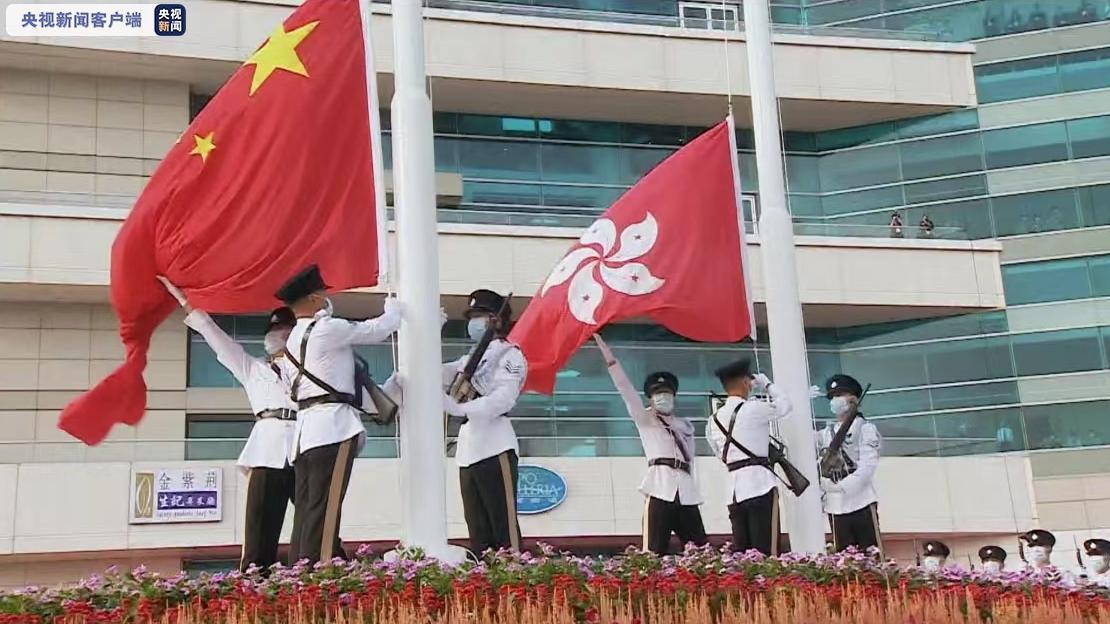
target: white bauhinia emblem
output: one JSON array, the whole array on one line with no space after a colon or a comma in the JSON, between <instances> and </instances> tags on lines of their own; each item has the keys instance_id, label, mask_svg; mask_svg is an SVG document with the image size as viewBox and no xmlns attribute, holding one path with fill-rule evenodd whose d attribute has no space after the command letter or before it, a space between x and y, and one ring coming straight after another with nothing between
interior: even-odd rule
<instances>
[{"instance_id":1,"label":"white bauhinia emblem","mask_svg":"<svg viewBox=\"0 0 1110 624\"><path fill-rule=\"evenodd\" d=\"M567 293L569 308L576 319L585 324L596 325L595 312L602 302L605 290L595 277L595 273L608 288L621 293L634 296L652 293L666 282L654 276L644 264L633 261L648 253L657 241L659 225L649 212L643 221L628 226L619 236L619 248L613 249L617 239L617 228L611 220L603 218L593 223L579 239L580 245L569 252L553 270L541 289L541 297L550 289L570 280Z\"/></svg>"}]
</instances>

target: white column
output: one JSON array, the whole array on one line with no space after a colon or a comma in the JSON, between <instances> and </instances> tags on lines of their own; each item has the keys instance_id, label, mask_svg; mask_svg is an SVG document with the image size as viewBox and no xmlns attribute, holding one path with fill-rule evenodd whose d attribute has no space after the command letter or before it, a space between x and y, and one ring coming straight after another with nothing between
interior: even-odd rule
<instances>
[{"instance_id":1,"label":"white column","mask_svg":"<svg viewBox=\"0 0 1110 624\"><path fill-rule=\"evenodd\" d=\"M399 421L400 447L400 491L402 503L402 544L407 547L418 547L436 558L455 560L462 558L447 544L445 487L443 396L441 369L440 308L432 108L426 89L422 10L420 0L393 0L392 11L395 91L392 102L392 127L394 200L397 228L397 285L405 317L399 332L399 371L402 376L404 399Z\"/></svg>"},{"instance_id":2,"label":"white column","mask_svg":"<svg viewBox=\"0 0 1110 624\"><path fill-rule=\"evenodd\" d=\"M776 383L789 395L794 407L792 414L781 422L780 429L788 446L790 459L811 480L811 485L800 499L784 493L788 502L787 526L793 552L824 553L825 518L822 512L817 475L816 452L809 393L810 383L801 306L799 297L792 223L787 206L779 117L775 87L768 0L746 0L743 4L745 37L749 72L759 190L759 236L764 278L770 347Z\"/></svg>"}]
</instances>

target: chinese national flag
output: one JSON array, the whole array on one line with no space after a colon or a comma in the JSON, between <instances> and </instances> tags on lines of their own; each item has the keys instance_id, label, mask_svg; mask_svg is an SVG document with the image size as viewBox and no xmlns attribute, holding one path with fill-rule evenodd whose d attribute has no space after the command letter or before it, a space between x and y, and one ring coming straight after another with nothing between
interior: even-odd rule
<instances>
[{"instance_id":1,"label":"chinese national flag","mask_svg":"<svg viewBox=\"0 0 1110 624\"><path fill-rule=\"evenodd\" d=\"M366 63L359 5L357 0L308 0L285 20L232 76L185 131L158 167L118 233L111 252L111 301L119 320L127 360L95 387L69 404L62 413L58 427L89 444L101 442L115 423L137 424L146 407L146 387L142 376L152 332L178 305L154 277L162 274L186 293L193 307L211 312L238 313L267 310L278 304L273 294L295 271L316 262L330 286L339 290L378 283L380 207L375 199Z\"/></svg>"},{"instance_id":2,"label":"chinese national flag","mask_svg":"<svg viewBox=\"0 0 1110 624\"><path fill-rule=\"evenodd\" d=\"M528 389L550 394L554 389L556 373L585 341L607 323L645 315L672 331L693 340L735 342L754 333L750 296L744 278L742 235L737 207L738 191L730 126L727 120L709 130L659 164L613 204L600 219L593 223L553 270L512 331L509 338L521 347L529 365Z\"/></svg>"}]
</instances>

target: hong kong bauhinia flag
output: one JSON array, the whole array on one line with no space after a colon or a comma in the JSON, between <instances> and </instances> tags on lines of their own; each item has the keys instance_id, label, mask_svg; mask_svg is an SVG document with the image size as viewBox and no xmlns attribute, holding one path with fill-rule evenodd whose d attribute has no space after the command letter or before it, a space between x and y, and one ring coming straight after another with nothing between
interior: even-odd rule
<instances>
[{"instance_id":1,"label":"hong kong bauhinia flag","mask_svg":"<svg viewBox=\"0 0 1110 624\"><path fill-rule=\"evenodd\" d=\"M511 333L510 339L521 347L530 367L526 388L545 393L553 392L556 374L576 350L605 324L633 317L647 316L672 331L693 340L733 342L755 334L749 283L745 280L742 217L738 209L739 187L732 124L730 119L718 124L656 166L591 225L549 275Z\"/></svg>"},{"instance_id":2,"label":"hong kong bauhinia flag","mask_svg":"<svg viewBox=\"0 0 1110 624\"><path fill-rule=\"evenodd\" d=\"M277 304L272 294L294 272L311 263L317 263L330 286L340 289L375 285L385 264L381 262L383 199L371 137L377 134L370 42L363 39L364 25L369 18L368 0L308 0L285 20L227 81L170 150L146 186L114 242L111 254L111 302L118 315L126 362L92 389L69 404L61 414L59 427L90 445L103 440L115 423L137 424L146 407L146 387L142 377L152 332L178 305L155 278L162 274L184 291L194 307L211 312L235 313L267 310Z\"/></svg>"}]
</instances>

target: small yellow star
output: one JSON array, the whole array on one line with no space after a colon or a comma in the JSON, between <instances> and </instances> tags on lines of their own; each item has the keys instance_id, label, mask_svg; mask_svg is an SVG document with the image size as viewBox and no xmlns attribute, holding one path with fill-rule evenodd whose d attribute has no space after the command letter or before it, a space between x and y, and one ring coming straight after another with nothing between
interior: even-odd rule
<instances>
[{"instance_id":1,"label":"small yellow star","mask_svg":"<svg viewBox=\"0 0 1110 624\"><path fill-rule=\"evenodd\" d=\"M216 148L214 141L214 132L209 132L207 136L194 135L195 146L189 155L201 155L202 161L206 163L208 155Z\"/></svg>"},{"instance_id":2,"label":"small yellow star","mask_svg":"<svg viewBox=\"0 0 1110 624\"><path fill-rule=\"evenodd\" d=\"M296 48L313 30L319 22L315 21L288 32L279 24L270 36L266 43L251 56L243 65L255 65L249 95L253 95L258 89L276 70L281 69L303 76L308 77L308 73L296 52Z\"/></svg>"}]
</instances>

